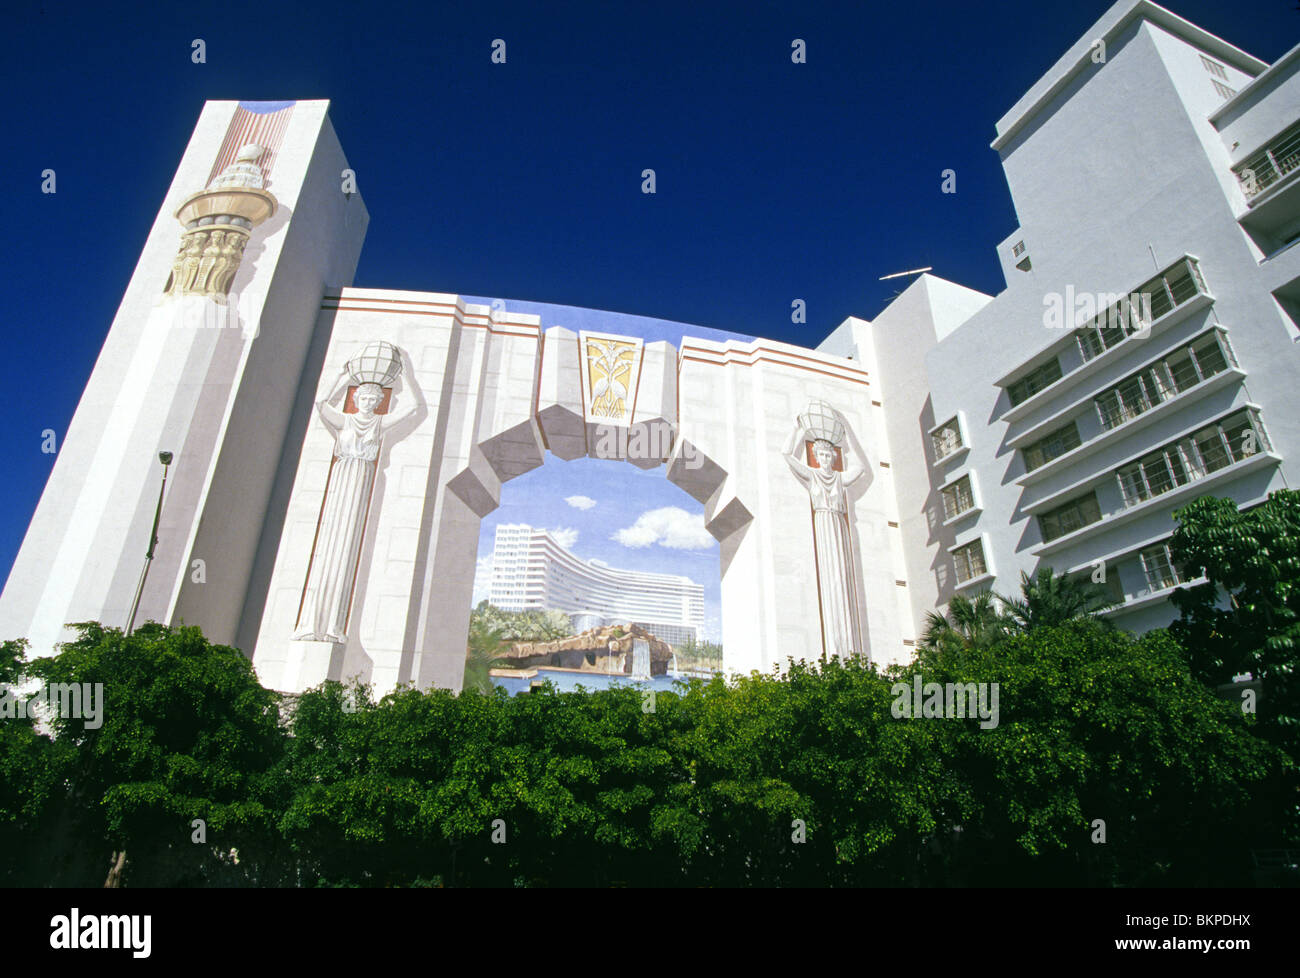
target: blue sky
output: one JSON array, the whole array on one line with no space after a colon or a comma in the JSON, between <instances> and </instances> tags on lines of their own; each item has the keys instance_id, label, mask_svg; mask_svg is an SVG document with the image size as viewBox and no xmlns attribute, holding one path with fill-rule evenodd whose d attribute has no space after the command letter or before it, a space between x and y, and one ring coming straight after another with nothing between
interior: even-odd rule
<instances>
[{"instance_id":1,"label":"blue sky","mask_svg":"<svg viewBox=\"0 0 1300 978\"><path fill-rule=\"evenodd\" d=\"M0 435L7 476L0 486L0 568L6 575L53 463L40 449L43 430L65 431L204 99L332 99L332 119L373 218L355 284L473 294L612 310L813 345L850 313L872 318L900 286L879 276L928 264L944 277L993 294L1004 287L993 248L1016 224L997 156L988 148L995 122L1110 4L1080 0L907 4L775 2L714 3L314 4L236 2L217 4L26 4L8 9L0 76L6 93L3 214L10 236L3 263L9 299L0 325L15 388ZM1171 10L1270 62L1300 38L1296 0L1168 0ZM957 194L939 193L941 169L957 172ZM656 169L657 194L640 193L641 170ZM793 38L807 41L807 64L790 63ZM807 324L789 322L793 299L807 302ZM57 194L39 192L46 167L57 171ZM507 64L490 63L494 38L506 40ZM194 38L207 42L207 63L189 60Z\"/></svg>"}]
</instances>

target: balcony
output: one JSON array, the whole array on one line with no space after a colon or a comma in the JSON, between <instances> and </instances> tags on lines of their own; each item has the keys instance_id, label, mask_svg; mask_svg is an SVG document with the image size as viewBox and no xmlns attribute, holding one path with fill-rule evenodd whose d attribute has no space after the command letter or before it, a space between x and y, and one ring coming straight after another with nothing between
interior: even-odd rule
<instances>
[{"instance_id":1,"label":"balcony","mask_svg":"<svg viewBox=\"0 0 1300 978\"><path fill-rule=\"evenodd\" d=\"M1164 446L1117 470L1116 477L1126 506L1133 506L1166 493L1183 484L1203 478L1231 465L1271 448L1255 407L1236 412L1183 438Z\"/></svg>"},{"instance_id":2,"label":"balcony","mask_svg":"<svg viewBox=\"0 0 1300 978\"><path fill-rule=\"evenodd\" d=\"M1123 498L1128 501L1135 491L1125 486L1126 472L1160 454L1177 448L1184 459L1183 471L1190 471L1190 479L1195 480L1257 452L1271 452L1271 447L1258 417L1258 405L1248 404L1213 422L1198 421L1174 442L1153 450L1149 449L1137 458L1132 458L1116 467L1091 472L1045 496L1021 505L1022 512L1036 516L1060 506L1089 489L1094 489L1112 479L1116 479ZM1255 432L1252 452L1244 452L1232 446L1231 437L1225 442L1222 428L1230 424L1233 436L1242 436L1247 429ZM1082 447L1087 448L1101 443L1100 437ZM1149 412L1132 422L1136 424L1151 416ZM1169 482L1175 485L1182 485L1171 473ZM1159 492L1140 493L1143 499L1148 495L1159 495ZM1201 449L1212 454L1203 457Z\"/></svg>"},{"instance_id":3,"label":"balcony","mask_svg":"<svg viewBox=\"0 0 1300 978\"><path fill-rule=\"evenodd\" d=\"M1300 170L1300 126L1296 126L1282 134L1233 169L1251 208L1274 193Z\"/></svg>"},{"instance_id":4,"label":"balcony","mask_svg":"<svg viewBox=\"0 0 1300 978\"><path fill-rule=\"evenodd\" d=\"M1030 470L1015 481L1020 487L1032 485L1092 455L1101 449L1169 414L1175 405L1184 405L1245 379L1246 375L1239 367L1222 327L1215 327L1160 358L1144 365L1142 369L1095 396L1092 403L1103 429L1100 434ZM1009 442L1012 447L1032 445L1029 438L1046 429L1055 430L1055 421L1087 412L1083 402L1074 404Z\"/></svg>"},{"instance_id":5,"label":"balcony","mask_svg":"<svg viewBox=\"0 0 1300 978\"><path fill-rule=\"evenodd\" d=\"M1077 347L1083 362L1003 412L999 419L1010 423L1021 420L1053 398L1070 389L1115 360L1116 351L1131 351L1134 343L1152 337L1212 304L1214 297L1209 291L1195 258L1184 256L1160 274L1144 283L1133 294L1150 295L1151 319L1137 327L1131 322L1118 325L1100 325L1122 319L1115 306L1106 310L1085 326L1067 331L1070 338L1057 341L1033 359L1041 363L1044 353L1055 350L1058 357L1073 344ZM1021 377L1033 372L1024 370L1023 365L997 381L998 386L1009 388ZM1128 304L1126 295L1121 305Z\"/></svg>"},{"instance_id":6,"label":"balcony","mask_svg":"<svg viewBox=\"0 0 1300 978\"><path fill-rule=\"evenodd\" d=\"M1035 484L1086 459L1111 444L1166 417L1178 408L1221 389L1243 381L1247 375L1242 369L1233 367L1218 374L1198 385L1159 403L1148 410L1136 414L1117 426L1105 431L1074 449L1027 473L1016 480L1016 484L1023 487Z\"/></svg>"},{"instance_id":7,"label":"balcony","mask_svg":"<svg viewBox=\"0 0 1300 978\"><path fill-rule=\"evenodd\" d=\"M1107 609L1099 613L1104 617L1117 617L1167 601L1172 594L1183 587L1191 587L1205 582L1207 578L1203 576L1193 580L1181 581L1177 584L1157 590L1147 589L1131 597L1127 597L1123 603L1115 607Z\"/></svg>"},{"instance_id":8,"label":"balcony","mask_svg":"<svg viewBox=\"0 0 1300 978\"><path fill-rule=\"evenodd\" d=\"M1100 532L1107 531L1164 507L1170 507L1201 495L1208 494L1213 487L1248 473L1282 463L1282 457L1267 449L1180 485L1168 491L1103 516L1101 520L1046 543L1040 544L1029 551L1032 556L1040 558L1060 551Z\"/></svg>"},{"instance_id":9,"label":"balcony","mask_svg":"<svg viewBox=\"0 0 1300 978\"><path fill-rule=\"evenodd\" d=\"M1266 258L1276 255L1300 239L1300 163L1300 125L1295 125L1246 158L1244 162L1232 168L1248 204L1245 211L1237 215L1237 220Z\"/></svg>"}]
</instances>

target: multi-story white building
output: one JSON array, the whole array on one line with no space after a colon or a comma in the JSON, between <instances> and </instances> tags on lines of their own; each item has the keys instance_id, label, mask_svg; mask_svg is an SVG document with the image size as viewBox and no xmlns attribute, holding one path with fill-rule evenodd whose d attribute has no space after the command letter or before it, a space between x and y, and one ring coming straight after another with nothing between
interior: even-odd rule
<instances>
[{"instance_id":1,"label":"multi-story white building","mask_svg":"<svg viewBox=\"0 0 1300 978\"><path fill-rule=\"evenodd\" d=\"M926 276L869 323L851 318L820 347L871 362L880 377L894 450L912 595L917 612L982 588L1015 594L1020 572L1046 566L1103 580L1117 601L1116 623L1136 631L1168 623L1176 614L1166 597L1186 577L1166 549L1175 510L1202 493L1229 496L1248 506L1293 483L1300 442L1300 46L1269 66L1150 2L1119 2L999 121L993 147L1001 156L1020 222L998 247L1008 287L993 299Z\"/></svg>"},{"instance_id":2,"label":"multi-story white building","mask_svg":"<svg viewBox=\"0 0 1300 978\"><path fill-rule=\"evenodd\" d=\"M555 610L566 612L579 630L611 624L638 624L673 646L679 646L698 637L703 624L703 587L686 576L615 569L597 561L582 560L559 543L549 531L522 524L499 524L495 532L491 585L488 600L495 606L508 611Z\"/></svg>"},{"instance_id":3,"label":"multi-story white building","mask_svg":"<svg viewBox=\"0 0 1300 978\"><path fill-rule=\"evenodd\" d=\"M69 637L67 622L183 621L246 651L267 686L297 692L328 678L460 688L480 522L499 505L504 483L553 459L605 458L601 428L617 428L632 465L661 472L702 506L704 527L720 544L721 635L728 671L747 672L828 654L867 655L882 665L909 658L929 612L985 587L1013 594L1020 574L1044 567L1103 578L1119 601L1118 624L1136 631L1171 621L1170 590L1184 578L1166 548L1178 507L1206 492L1253 505L1294 480L1300 433L1300 46L1270 66L1146 0L1120 0L997 123L995 138L1019 220L997 249L1008 285L996 298L923 274L872 321L850 317L815 349L592 309L351 286L368 218L322 102L207 103L150 234L0 599L0 640L25 637L41 656ZM528 529L497 550L493 602L698 629L703 610L699 586L591 565ZM142 574L143 541L155 524L160 538ZM173 472L156 523L162 472Z\"/></svg>"}]
</instances>

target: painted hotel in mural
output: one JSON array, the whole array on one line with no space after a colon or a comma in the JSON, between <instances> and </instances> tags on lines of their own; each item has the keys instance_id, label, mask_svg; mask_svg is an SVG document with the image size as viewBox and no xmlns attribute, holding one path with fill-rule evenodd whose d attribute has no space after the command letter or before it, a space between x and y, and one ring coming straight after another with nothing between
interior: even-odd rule
<instances>
[{"instance_id":1,"label":"painted hotel in mural","mask_svg":"<svg viewBox=\"0 0 1300 978\"><path fill-rule=\"evenodd\" d=\"M722 643L728 670L760 669L825 653L866 655L883 665L910 657L926 615L960 593L1014 590L1021 570L1105 573L1119 625L1138 630L1170 621L1169 592L1184 578L1165 548L1175 508L1202 492L1253 503L1289 483L1300 442L1300 47L1270 66L1149 2L1116 3L997 124L995 140L1020 223L997 247L1008 285L996 298L923 274L873 319L849 318L815 348L581 308L351 285L368 218L322 102L206 103L88 383L0 601L0 638L28 637L34 654L48 654L75 620L126 624L140 580L139 546L154 519L163 451L173 451L156 552L140 598L138 620L183 621L246 651L267 686L296 692L328 678L361 677L383 692L402 682L459 689L481 521L500 504L503 485L537 467L597 455L597 438L612 426L660 447L626 462L661 474L697 502L720 553Z\"/></svg>"},{"instance_id":2,"label":"painted hotel in mural","mask_svg":"<svg viewBox=\"0 0 1300 978\"><path fill-rule=\"evenodd\" d=\"M580 559L545 529L519 524L503 524L496 527L489 597L490 604L507 611L557 610L567 613L578 631L610 625L637 624L674 647L699 639L705 616L703 587L686 576L614 568L602 562Z\"/></svg>"}]
</instances>

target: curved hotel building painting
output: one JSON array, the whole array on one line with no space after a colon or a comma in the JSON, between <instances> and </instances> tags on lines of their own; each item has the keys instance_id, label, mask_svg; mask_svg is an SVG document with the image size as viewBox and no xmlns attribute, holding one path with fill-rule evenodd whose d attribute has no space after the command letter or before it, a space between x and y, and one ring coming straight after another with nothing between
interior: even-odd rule
<instances>
[{"instance_id":1,"label":"curved hotel building painting","mask_svg":"<svg viewBox=\"0 0 1300 978\"><path fill-rule=\"evenodd\" d=\"M685 576L615 569L597 561L584 561L559 544L548 531L521 524L501 524L496 528L489 603L507 611L556 610L567 613L577 631L608 625L639 625L675 648L698 638L703 622L703 587Z\"/></svg>"}]
</instances>

